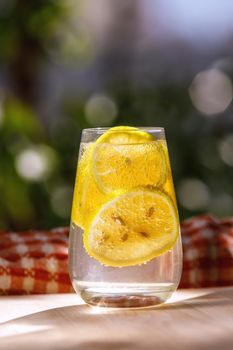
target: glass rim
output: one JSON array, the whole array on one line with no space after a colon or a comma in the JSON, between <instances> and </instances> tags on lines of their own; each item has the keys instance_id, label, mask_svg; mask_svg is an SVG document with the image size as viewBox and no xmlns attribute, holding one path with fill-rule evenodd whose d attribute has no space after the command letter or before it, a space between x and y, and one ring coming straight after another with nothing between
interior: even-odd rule
<instances>
[{"instance_id":1,"label":"glass rim","mask_svg":"<svg viewBox=\"0 0 233 350\"><path fill-rule=\"evenodd\" d=\"M138 130L142 131L151 132L164 132L164 128L163 127L143 126L136 126L135 128L139 129L137 130L127 130L127 132L138 132ZM94 128L84 128L82 131L82 133L102 133L106 132L106 131L111 129L111 127L96 127ZM122 130L114 130L114 132L122 132ZM128 126L131 127L133 126ZM126 125L125 127L127 127Z\"/></svg>"}]
</instances>

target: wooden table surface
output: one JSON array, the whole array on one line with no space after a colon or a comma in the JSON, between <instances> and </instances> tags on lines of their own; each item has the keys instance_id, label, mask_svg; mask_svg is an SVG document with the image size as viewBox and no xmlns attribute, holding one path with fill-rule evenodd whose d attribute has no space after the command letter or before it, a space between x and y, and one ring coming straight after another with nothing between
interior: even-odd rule
<instances>
[{"instance_id":1,"label":"wooden table surface","mask_svg":"<svg viewBox=\"0 0 233 350\"><path fill-rule=\"evenodd\" d=\"M137 310L118 310L93 308L83 304L78 296L74 294L6 297L0 297L0 350L7 350L71 350L146 350L177 350L205 350L233 350L233 287L177 291L169 302L162 306L154 308Z\"/></svg>"}]
</instances>

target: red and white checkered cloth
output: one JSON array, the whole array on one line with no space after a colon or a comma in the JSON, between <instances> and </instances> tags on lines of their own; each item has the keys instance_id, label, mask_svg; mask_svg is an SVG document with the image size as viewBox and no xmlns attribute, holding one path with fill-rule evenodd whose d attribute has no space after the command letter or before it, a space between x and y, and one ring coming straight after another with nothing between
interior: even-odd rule
<instances>
[{"instance_id":1,"label":"red and white checkered cloth","mask_svg":"<svg viewBox=\"0 0 233 350\"><path fill-rule=\"evenodd\" d=\"M233 285L233 218L219 220L209 215L202 215L184 221L181 225L182 239L184 256L183 257L183 272L179 288L188 288L209 287Z\"/></svg>"},{"instance_id":2,"label":"red and white checkered cloth","mask_svg":"<svg viewBox=\"0 0 233 350\"><path fill-rule=\"evenodd\" d=\"M13 294L65 293L73 291L68 274L68 238L69 232L68 228L61 228L47 231L9 232L0 232L0 295ZM233 219L223 220L219 220L207 215L203 215L184 221L181 225L183 248L184 255L183 272L180 285L181 288L191 288L233 285Z\"/></svg>"},{"instance_id":3,"label":"red and white checkered cloth","mask_svg":"<svg viewBox=\"0 0 233 350\"><path fill-rule=\"evenodd\" d=\"M72 289L68 273L68 237L69 231L66 227L61 229L57 229L45 231L30 231L17 233L15 232L0 232L0 295L17 294L59 293L64 293L72 291Z\"/></svg>"}]
</instances>

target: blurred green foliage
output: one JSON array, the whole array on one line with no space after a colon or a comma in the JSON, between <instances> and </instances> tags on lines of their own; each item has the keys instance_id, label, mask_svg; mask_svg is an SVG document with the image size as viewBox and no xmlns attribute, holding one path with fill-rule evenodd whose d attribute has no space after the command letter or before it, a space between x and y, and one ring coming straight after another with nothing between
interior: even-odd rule
<instances>
[{"instance_id":1,"label":"blurred green foliage","mask_svg":"<svg viewBox=\"0 0 233 350\"><path fill-rule=\"evenodd\" d=\"M50 59L45 48L49 45L60 46L57 37L58 28L66 22L70 14L70 8L64 0L38 0L34 1L20 0L3 0L0 5L0 64L8 72L11 88L2 91L0 104L0 229L46 228L69 224L72 196L80 138L82 129L96 126L86 118L86 105L93 95L89 93L80 95L78 99L66 96L60 101L61 117L52 129L42 122L36 108L38 79L44 62ZM161 126L165 128L170 153L175 185L184 179L193 178L198 179L206 185L208 190L208 199L202 206L191 208L180 203L179 207L181 218L207 211L223 216L232 214L233 205L232 166L223 162L219 154L219 143L233 133L227 118L228 110L219 117L206 118L194 109L188 94L189 81L177 84L166 82L156 86L144 87L131 82L117 79L108 84L107 94L117 107L117 115L111 123L116 125ZM36 171L29 165L36 164ZM190 192L187 196L195 195Z\"/></svg>"},{"instance_id":2,"label":"blurred green foliage","mask_svg":"<svg viewBox=\"0 0 233 350\"><path fill-rule=\"evenodd\" d=\"M65 1L47 0L28 1L22 0L2 0L0 10L0 30L1 34L0 39L0 45L1 49L0 54L0 58L13 61L22 47L22 43L25 42L30 39L29 46L34 42L38 51L43 51L44 42L52 37L58 26L60 26L61 21L65 20L68 13L68 9Z\"/></svg>"}]
</instances>

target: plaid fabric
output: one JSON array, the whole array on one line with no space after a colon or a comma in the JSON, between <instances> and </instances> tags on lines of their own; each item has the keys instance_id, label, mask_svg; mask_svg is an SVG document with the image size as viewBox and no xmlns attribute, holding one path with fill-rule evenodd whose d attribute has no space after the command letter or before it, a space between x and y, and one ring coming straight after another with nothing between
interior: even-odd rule
<instances>
[{"instance_id":1,"label":"plaid fabric","mask_svg":"<svg viewBox=\"0 0 233 350\"><path fill-rule=\"evenodd\" d=\"M185 221L181 225L183 247L183 272L179 288L188 288L209 287L233 285L233 218L220 220L208 215L201 215L203 216L194 217Z\"/></svg>"},{"instance_id":2,"label":"plaid fabric","mask_svg":"<svg viewBox=\"0 0 233 350\"><path fill-rule=\"evenodd\" d=\"M68 244L68 234L69 232L67 228L62 228L49 231L32 231L16 233L17 232L0 232L0 295L15 294L59 293L63 293L72 291L69 276L67 270Z\"/></svg>"},{"instance_id":3,"label":"plaid fabric","mask_svg":"<svg viewBox=\"0 0 233 350\"><path fill-rule=\"evenodd\" d=\"M48 231L8 232L0 232L0 295L15 294L63 293L73 291L68 274L68 236L69 232L68 228L60 228ZM223 220L219 220L209 216L198 216L185 221L181 225L184 258L183 267L183 272L180 285L180 288L190 288L233 285L233 219ZM134 305L135 299L127 300L127 307ZM145 305L155 302L146 298ZM121 305L123 300L118 300Z\"/></svg>"}]
</instances>

